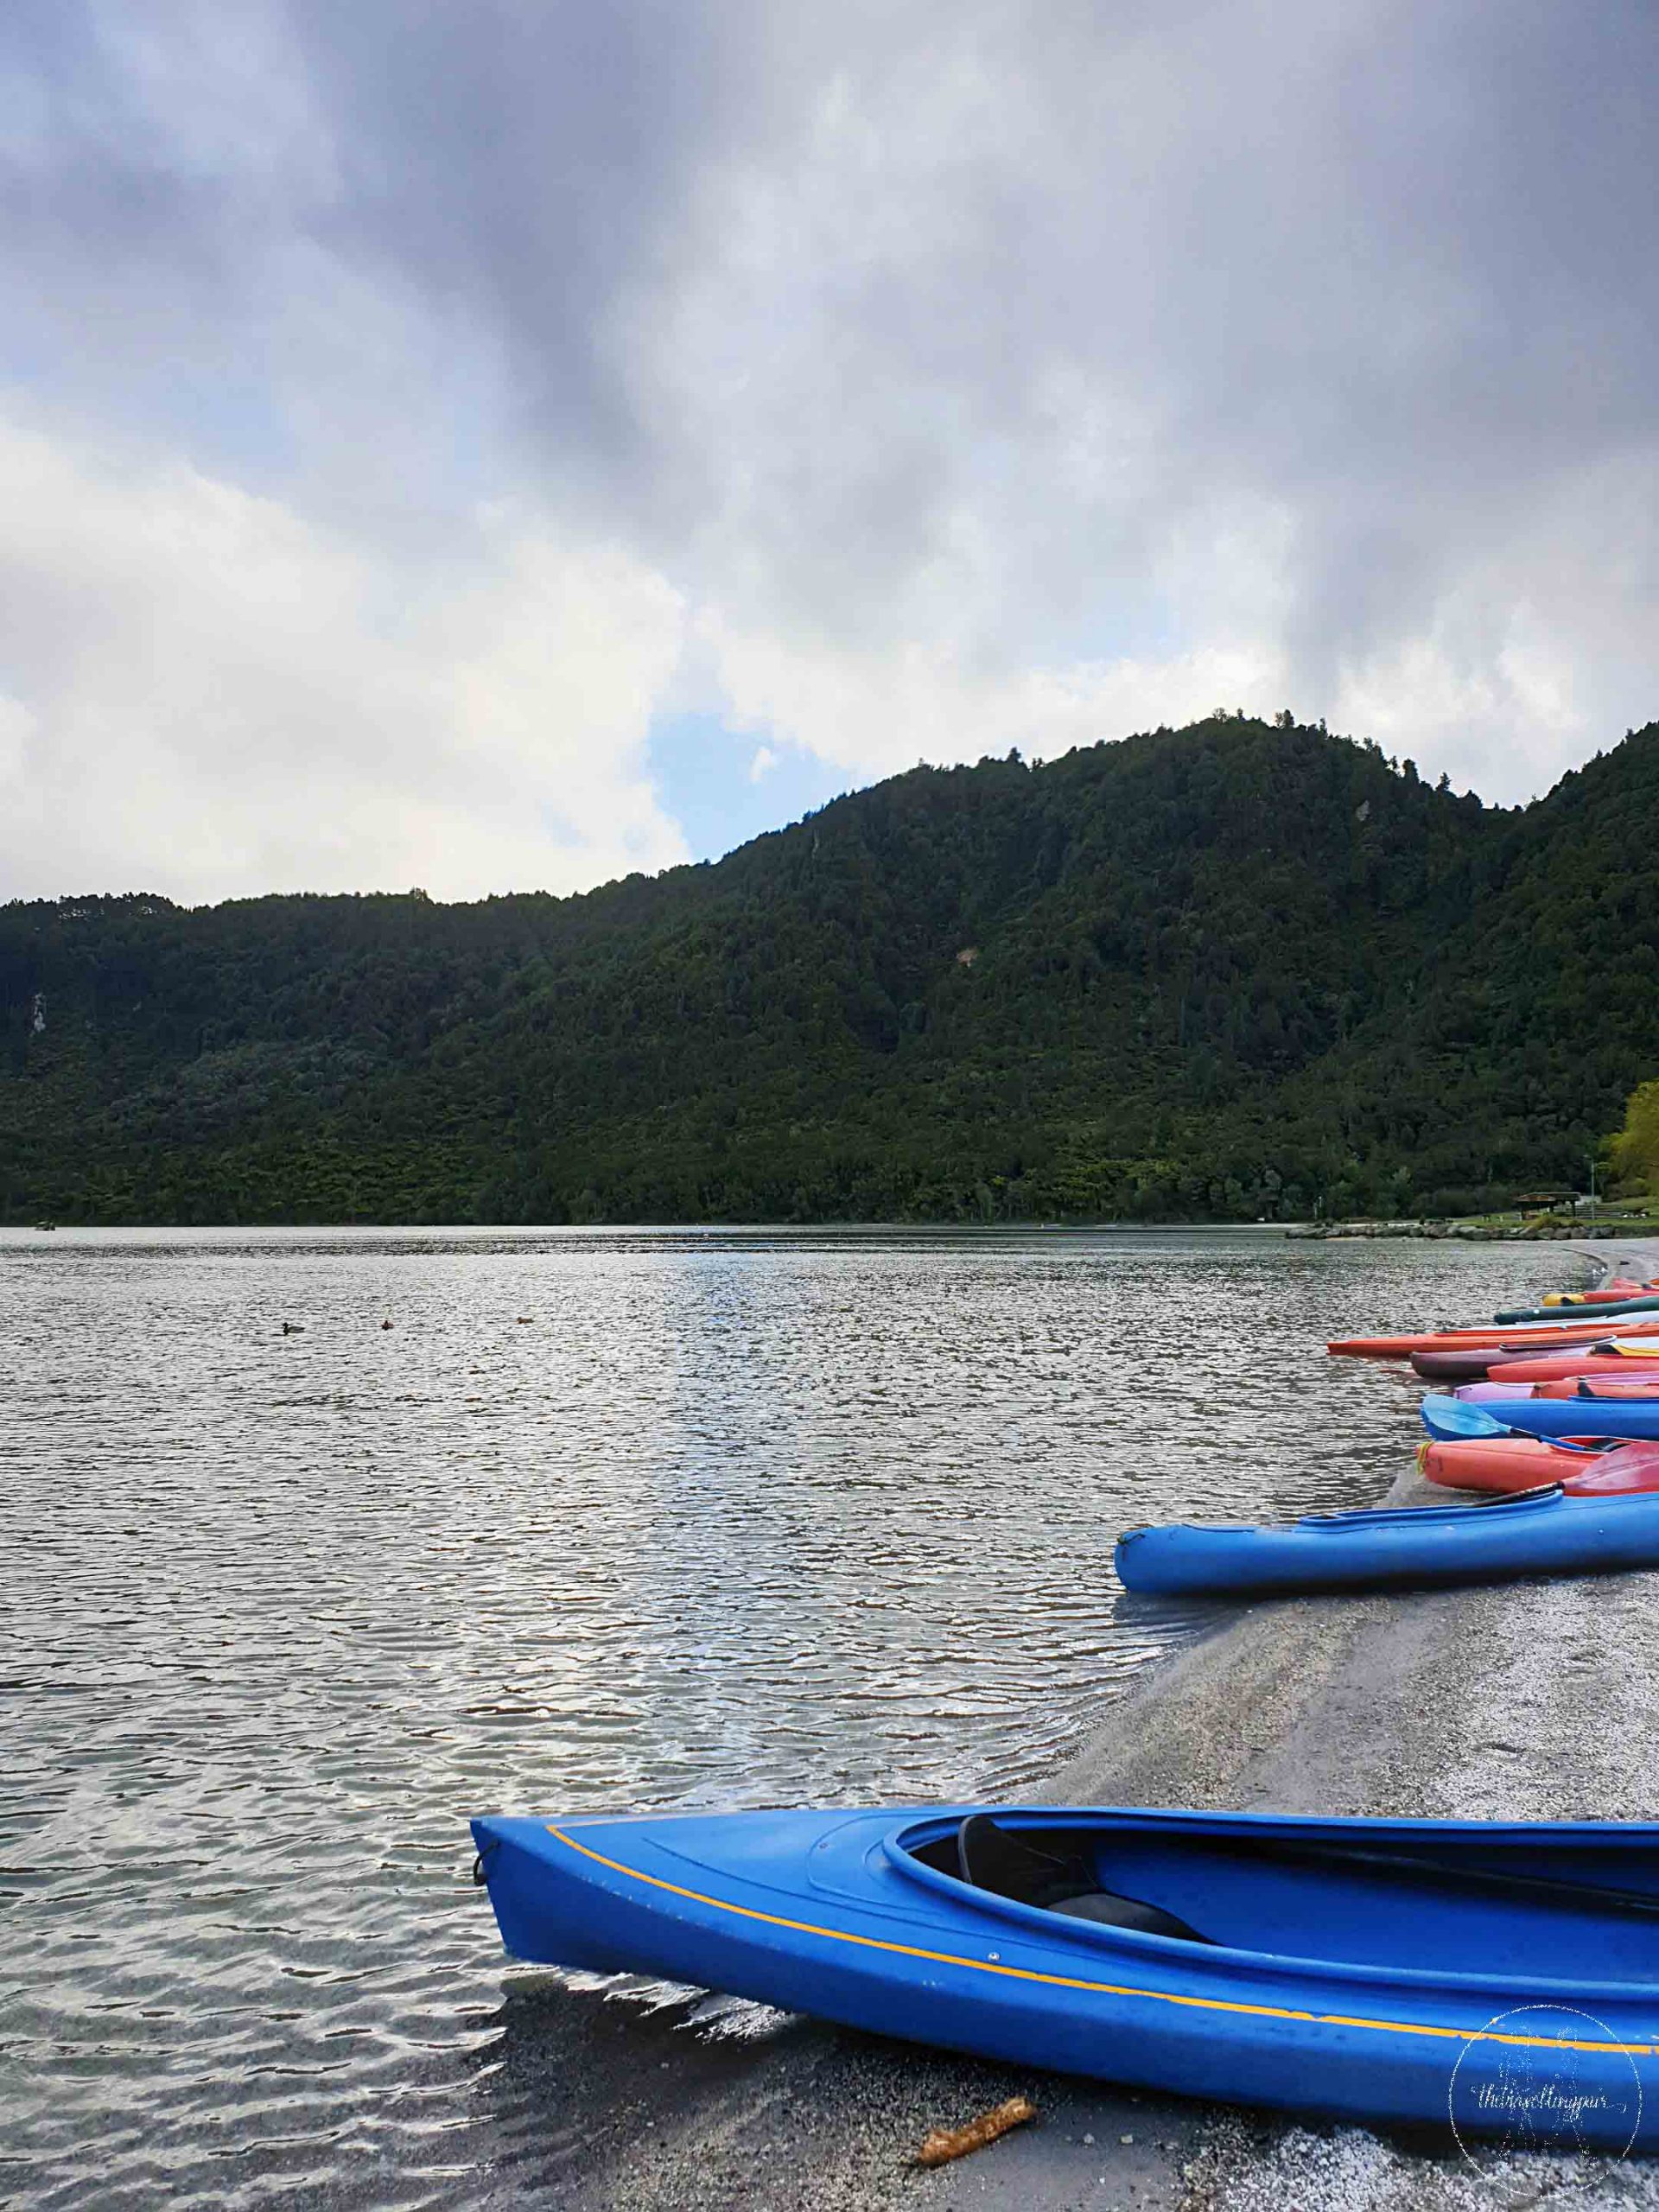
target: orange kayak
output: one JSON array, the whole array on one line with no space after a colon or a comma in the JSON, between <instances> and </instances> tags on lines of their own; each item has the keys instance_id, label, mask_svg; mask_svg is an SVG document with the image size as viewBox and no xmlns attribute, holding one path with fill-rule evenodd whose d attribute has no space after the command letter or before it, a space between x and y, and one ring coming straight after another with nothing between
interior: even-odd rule
<instances>
[{"instance_id":1,"label":"orange kayak","mask_svg":"<svg viewBox=\"0 0 1659 2212\"><path fill-rule=\"evenodd\" d=\"M1507 1492L1562 1483L1585 1471L1586 1462L1604 1455L1572 1450L1560 1444L1520 1436L1427 1440L1417 1449L1420 1469L1430 1482L1449 1488Z\"/></svg>"},{"instance_id":2,"label":"orange kayak","mask_svg":"<svg viewBox=\"0 0 1659 2212\"><path fill-rule=\"evenodd\" d=\"M1485 1439L1428 1440L1418 1450L1419 1465L1428 1479L1443 1487L1507 1494L1557 1484L1571 1495L1601 1495L1659 1491L1659 1441L1640 1441L1590 1452L1567 1450L1560 1444L1518 1436Z\"/></svg>"},{"instance_id":3,"label":"orange kayak","mask_svg":"<svg viewBox=\"0 0 1659 2212\"><path fill-rule=\"evenodd\" d=\"M1624 1372L1590 1376L1577 1374L1568 1377L1538 1381L1530 1385L1534 1396L1559 1399L1578 1395L1581 1382L1589 1383L1595 1399L1640 1399L1659 1395L1659 1376L1629 1375L1628 1363ZM1503 1387L1507 1389L1513 1370L1508 1370Z\"/></svg>"},{"instance_id":4,"label":"orange kayak","mask_svg":"<svg viewBox=\"0 0 1659 2212\"><path fill-rule=\"evenodd\" d=\"M1590 1319L1537 1330L1536 1337L1524 1328L1492 1325L1398 1335L1354 1338L1329 1341L1327 1350L1332 1355L1404 1358L1417 1351L1453 1351L1487 1346L1516 1351L1537 1351L1541 1354L1592 1346L1608 1338L1611 1325L1605 1319ZM1618 1335L1622 1338L1659 1338L1659 1316L1650 1319L1618 1324Z\"/></svg>"}]
</instances>

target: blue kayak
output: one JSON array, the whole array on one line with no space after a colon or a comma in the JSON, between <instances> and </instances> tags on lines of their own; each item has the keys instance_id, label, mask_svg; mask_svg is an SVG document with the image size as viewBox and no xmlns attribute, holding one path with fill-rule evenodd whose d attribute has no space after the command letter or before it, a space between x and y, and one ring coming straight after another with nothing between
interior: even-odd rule
<instances>
[{"instance_id":1,"label":"blue kayak","mask_svg":"<svg viewBox=\"0 0 1659 2212\"><path fill-rule=\"evenodd\" d=\"M1576 1395L1570 1398L1512 1397L1484 1400L1478 1404L1433 1395L1423 1399L1421 1410L1425 1428L1435 1438L1491 1437L1508 1432L1542 1437L1659 1438L1659 1401Z\"/></svg>"},{"instance_id":2,"label":"blue kayak","mask_svg":"<svg viewBox=\"0 0 1659 2212\"><path fill-rule=\"evenodd\" d=\"M1659 1825L1395 1821L1165 1811L960 1808L922 1810L772 1811L651 1819L478 1818L472 1828L504 1942L514 1957L597 1972L629 1971L721 1990L890 2036L1153 2088L1381 2122L1427 2123L1617 2150L1659 2140Z\"/></svg>"},{"instance_id":3,"label":"blue kayak","mask_svg":"<svg viewBox=\"0 0 1659 2212\"><path fill-rule=\"evenodd\" d=\"M1485 1581L1547 1573L1586 1573L1659 1565L1659 1495L1567 1496L1553 1487L1478 1506L1462 1504L1314 1516L1282 1526L1170 1524L1135 1529L1118 1539L1116 1569L1128 1590L1186 1595L1306 1592ZM1459 1407L1465 1414L1481 1414L1484 1408Z\"/></svg>"}]
</instances>

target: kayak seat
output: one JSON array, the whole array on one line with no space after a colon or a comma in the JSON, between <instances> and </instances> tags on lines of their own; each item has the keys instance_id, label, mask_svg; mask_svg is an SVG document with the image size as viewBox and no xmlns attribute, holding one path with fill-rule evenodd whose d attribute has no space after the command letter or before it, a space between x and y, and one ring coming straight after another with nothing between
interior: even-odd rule
<instances>
[{"instance_id":1,"label":"kayak seat","mask_svg":"<svg viewBox=\"0 0 1659 2212\"><path fill-rule=\"evenodd\" d=\"M1082 1837L1062 1831L1045 1832L1040 1844L1030 1834L1004 1829L988 1814L974 1814L963 1820L956 1838L958 1877L974 1886L1014 1901L1101 1924L1199 1942L1211 1942L1179 1916L1158 1906L1102 1888Z\"/></svg>"}]
</instances>

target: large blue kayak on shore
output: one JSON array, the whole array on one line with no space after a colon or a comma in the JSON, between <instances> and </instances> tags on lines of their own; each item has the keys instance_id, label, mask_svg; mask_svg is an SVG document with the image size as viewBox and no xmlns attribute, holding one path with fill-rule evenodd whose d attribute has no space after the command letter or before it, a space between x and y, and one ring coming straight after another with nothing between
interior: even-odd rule
<instances>
[{"instance_id":1,"label":"large blue kayak on shore","mask_svg":"<svg viewBox=\"0 0 1659 2212\"><path fill-rule=\"evenodd\" d=\"M784 1811L656 1819L476 1819L479 1861L507 1948L517 1958L715 1988L880 2033L1147 2088L1382 2122L1413 2122L1618 2151L1659 2139L1659 1827L1650 1824L1465 1824L1158 1811L962 1807L925 1810Z\"/></svg>"},{"instance_id":2,"label":"large blue kayak on shore","mask_svg":"<svg viewBox=\"0 0 1659 2212\"><path fill-rule=\"evenodd\" d=\"M1483 1400L1478 1405L1442 1395L1425 1396L1421 1409L1423 1424L1431 1436L1444 1440L1472 1436L1491 1437L1507 1432L1544 1437L1659 1439L1659 1400L1599 1397L1593 1394L1567 1398L1510 1397Z\"/></svg>"},{"instance_id":3,"label":"large blue kayak on shore","mask_svg":"<svg viewBox=\"0 0 1659 2212\"><path fill-rule=\"evenodd\" d=\"M1567 1496L1554 1487L1478 1506L1462 1504L1314 1516L1281 1526L1168 1524L1131 1530L1118 1539L1116 1572L1128 1590L1185 1595L1311 1592L1498 1580L1537 1574L1579 1574L1659 1566L1659 1495Z\"/></svg>"}]
</instances>

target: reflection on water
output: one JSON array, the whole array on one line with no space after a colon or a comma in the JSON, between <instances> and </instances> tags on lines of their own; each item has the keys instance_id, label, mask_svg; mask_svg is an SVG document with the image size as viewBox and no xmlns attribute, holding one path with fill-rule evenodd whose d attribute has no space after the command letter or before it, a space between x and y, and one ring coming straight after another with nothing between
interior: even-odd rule
<instances>
[{"instance_id":1,"label":"reflection on water","mask_svg":"<svg viewBox=\"0 0 1659 2212\"><path fill-rule=\"evenodd\" d=\"M270 1232L0 1232L0 1343L9 1384L0 1465L4 1751L0 1804L0 2188L27 2206L222 2203L242 2192L389 2204L483 2202L511 2101L478 2089L509 2050L512 2005L553 2008L563 2071L536 2087L537 2139L550 2156L611 2044L649 2034L639 2011L504 1968L486 1907L467 1884L468 1812L1008 1796L1054 1766L1109 1695L1196 1618L1115 1605L1113 1536L1149 1517L1275 1516L1374 1500L1409 1459L1412 1384L1395 1370L1324 1358L1326 1335L1516 1303L1578 1264L1527 1248L1308 1245L1229 1234ZM764 2063L718 2037L677 2036L704 2067Z\"/></svg>"}]
</instances>

